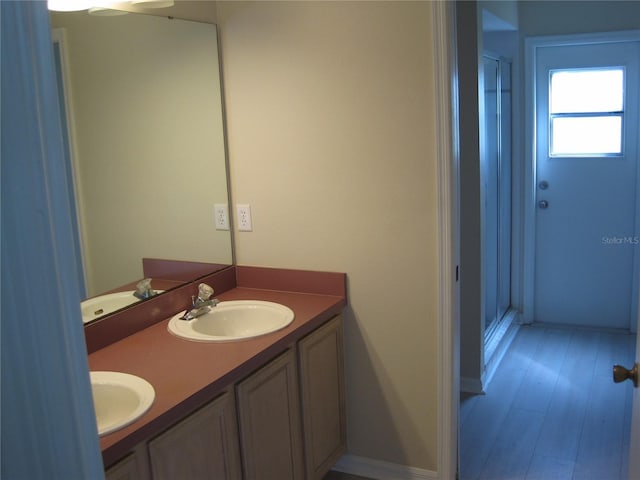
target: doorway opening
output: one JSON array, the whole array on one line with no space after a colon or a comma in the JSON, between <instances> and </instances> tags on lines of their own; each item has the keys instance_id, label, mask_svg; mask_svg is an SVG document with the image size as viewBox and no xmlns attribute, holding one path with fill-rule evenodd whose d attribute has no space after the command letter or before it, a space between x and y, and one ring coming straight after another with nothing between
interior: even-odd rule
<instances>
[{"instance_id":1,"label":"doorway opening","mask_svg":"<svg viewBox=\"0 0 640 480\"><path fill-rule=\"evenodd\" d=\"M576 326L525 325L521 327L520 323L534 323L536 319L533 299L532 288L537 259L534 250L528 249L531 243L535 243L536 229L532 219L536 212L548 213L559 206L558 198L543 198L540 193L565 192L562 187L558 188L555 180L540 184L545 179L537 176L531 150L534 139L533 133L541 126L535 122L536 105L527 103L528 111L522 102L531 100L524 95L525 87L530 90L533 85L533 78L529 71L526 75L521 74L523 66L531 64L532 56L527 42L552 37L534 37L538 35L556 35L556 39L566 39L567 45L576 43L577 37L583 37L593 44L607 37L618 37L617 42L625 35L634 34L637 42L637 31L627 30L638 27L625 20L632 17L637 10L637 5L625 6L623 15L613 20L608 13L612 10L602 2L593 2L589 4L592 23L582 22L585 4L573 6L567 3L541 2L508 2L512 8L502 3L482 2L466 8L466 2L459 2L456 9L457 21L457 45L459 100L461 120L458 124L460 131L460 167L461 249L461 268L464 273L461 284L460 319L461 342L460 355L460 386L463 393L461 405L460 430L461 441L460 456L462 462L467 461L481 449L486 448L490 455L501 451L503 461L493 465L506 465L513 462L519 452L517 445L535 445L521 441L527 431L537 438L543 427L549 429L549 441L533 451L536 456L555 441L561 445L565 445L564 439L570 437L574 440L579 437L570 433L564 422L568 416L559 406L564 404L567 413L573 414L576 403L569 397L561 395L552 401L559 407L552 418L538 418L538 431L530 415L523 414L521 428L514 430L511 438L500 437L499 433L505 430L496 420L496 415L506 411L504 405L488 404L483 412L475 406L473 410L465 409L467 398L478 405L495 396L500 402L504 401L508 394L518 398L508 410L515 415L527 401L539 402L544 393L562 394L564 389L572 392L576 385L574 380L582 380L593 371L592 377L601 377L603 381L602 385L591 389L578 389L578 395L583 402L584 391L590 392L586 399L588 408L593 409L601 398L610 394L619 399L619 392L630 389L623 386L614 386L611 381L611 366L615 363L632 361L633 338L629 334L629 326L632 330L637 319L637 300L626 301L625 307L630 308L632 323L628 324L626 332L620 329L613 331L598 331L591 327L586 329ZM474 218L471 214L465 215L479 196L474 189L474 162L478 156L478 151L471 148L479 144L469 145L474 133L479 134L482 139L485 132L477 130L470 117L473 112L482 121L484 113L481 109L472 112L474 95L484 96L482 87L477 84L485 79L482 69L486 66L482 55L487 49L486 32L480 32L481 21L479 17L484 15L484 8L499 9L500 19L516 18L515 46L512 54L514 73L513 77L515 94L512 99L514 103L514 160L512 164L514 182L512 186L513 201L512 261L513 270L511 290L512 303L517 313L517 332L514 342L507 352L508 357L500 363L499 369L506 368L514 373L513 379L521 379L523 375L531 376L534 382L517 386L512 382L499 370L487 387L486 374L477 367L486 366L486 351L478 349L479 343L477 325L482 324L481 335L486 335L485 325L491 324L486 322L487 306L474 304L474 294L480 295L474 282L485 282L485 272L477 268L472 255L464 256L469 251L484 256L485 252L478 249L473 252L471 242L485 239L479 232L474 236ZM629 233L625 230L620 233L601 233L597 238L597 250L604 250L605 245L612 251L616 243L634 243L638 227L639 202L633 200L624 207L614 208L614 213L618 211L633 212L635 224ZM620 440L627 442L631 415L627 412L631 402L629 392L624 392L623 399L625 421L617 423L614 444ZM638 149L638 120L628 121L628 111L624 110L621 121L620 110L615 108L606 112L611 118L605 122L618 122L624 125L634 125L635 129L631 135ZM566 300L566 292L572 288L571 279L565 279L560 285L556 284L554 290L559 298L559 308L566 308L576 302ZM599 337L598 343L600 350L597 362L588 362L587 358L595 351L590 343L584 350L578 348L582 338ZM593 162L591 158L554 158L555 164L571 165L581 167ZM591 197L604 206L605 195L595 193L600 187L598 175L591 177ZM556 126L566 127L574 111L555 111ZM470 430L464 425L473 420L486 419L485 427L477 428L478 436L466 436ZM606 437L607 433L579 436L581 442L596 445L598 440ZM568 469L578 469L587 464L575 463L579 455L566 464L564 459L556 466ZM572 376L557 360L567 364L579 364L579 378ZM604 150L609 156L609 165L620 163L616 157L617 150L607 146ZM472 380L480 379L481 391L466 388L470 383L466 377L473 375ZM635 277L627 277L626 281L629 285L632 293L637 293L639 283ZM537 381L554 375L555 379L546 391L540 388L541 383ZM576 269L572 273L573 278L590 277L584 268ZM551 339L556 337L566 343L566 348L552 348ZM563 35L565 22L569 25L570 19L572 32L582 32L577 35ZM577 239L574 235L573 250L569 249L563 257L568 257L576 253ZM494 432L499 443L489 442L486 432ZM638 176L634 170L633 174L625 176L625 180L633 180L638 186ZM592 33L596 27L601 31L618 31L612 35ZM540 338L539 342L529 343L528 333ZM636 254L632 260L634 271L638 271L638 259ZM555 260L547 259L553 273L554 262L564 255L559 255ZM609 191L608 196L616 197L620 192L615 189ZM539 200L547 200L546 208L540 208L538 204ZM607 281L600 281L602 291L608 288ZM499 36L502 40L508 38L511 32L505 32ZM518 349L520 343L528 344L532 348ZM512 425L514 417L509 417L504 425ZM626 461L628 455L624 453L619 457L619 461ZM627 84L640 85L640 81L636 79L632 83L627 80ZM479 73L474 86L471 76ZM480 314L473 319L472 307ZM615 343L623 340L625 344L624 349ZM565 450L557 449L556 454L568 454ZM567 146L557 144L558 153ZM501 395L498 389L501 384L506 386ZM549 123L548 115L538 121ZM587 415L584 420L589 423L594 417ZM584 352L584 358L573 354L580 351ZM556 475L558 478L572 478L572 473L568 476ZM570 172L567 176L570 185L573 178ZM501 478L492 472L487 477ZM565 69L564 65L556 65L555 69ZM485 354L485 358L478 359L481 351ZM582 213L574 213L578 217L587 217ZM588 454L583 454L583 458L591 460ZM544 463L545 455L537 457ZM632 428L637 432L637 420ZM629 139L629 134L625 131L624 138ZM533 465L530 461L533 457L529 457L527 465ZM581 295L587 300L591 300L590 296ZM482 474L482 469L471 473ZM484 290L480 296L485 301ZM640 59L640 55L635 54L636 60ZM539 356L548 353L550 357ZM540 401L536 408L544 404ZM640 438L636 432L634 439ZM555 433L550 432L552 428L556 429ZM619 292L622 288L613 288ZM474 275L469 281L470 273ZM591 114L600 112L593 110Z\"/></svg>"},{"instance_id":2,"label":"doorway opening","mask_svg":"<svg viewBox=\"0 0 640 480\"><path fill-rule=\"evenodd\" d=\"M525 303L524 310L532 324L520 328L485 395L465 398L461 403L460 431L461 445L461 478L559 478L593 477L626 479L630 447L632 388L612 384L611 366L615 363L633 364L636 339L631 333L637 321L637 242L635 238L638 214L636 189L639 177L637 170L639 85L637 63L640 56L637 44L628 62L613 54L608 43L602 64L591 53L582 55L575 37L562 46L564 61L558 61L547 44L543 61L528 75L534 88L526 117L533 119L526 131L535 150L525 168L523 198L535 222L525 233L524 263L535 271L535 283L524 283L524 292L535 292L536 302ZM583 88L582 107L567 103L568 95L563 95L561 103L554 97L568 85L572 94ZM545 234L550 239L545 248L526 251L528 241L539 247ZM600 322L609 315L619 323L603 324L589 321L589 313ZM605 105L594 105L599 90L606 90ZM610 287L618 297L599 303ZM592 80L606 81L609 87L589 87ZM559 314L560 321L549 321L547 311ZM585 134L589 123L599 124L593 133ZM597 291L584 293L592 284ZM626 256L624 261L615 262L616 257ZM578 125L578 141L573 133Z\"/></svg>"}]
</instances>

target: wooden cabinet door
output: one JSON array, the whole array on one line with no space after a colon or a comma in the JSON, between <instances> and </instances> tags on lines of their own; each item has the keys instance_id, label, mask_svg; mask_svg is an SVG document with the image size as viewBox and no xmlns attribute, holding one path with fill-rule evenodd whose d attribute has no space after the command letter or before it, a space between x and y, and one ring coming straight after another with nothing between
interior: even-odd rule
<instances>
[{"instance_id":1,"label":"wooden cabinet door","mask_svg":"<svg viewBox=\"0 0 640 480\"><path fill-rule=\"evenodd\" d=\"M238 480L242 478L239 459L239 448L233 391L225 393L165 432L149 442L148 446L153 480L202 479L225 480Z\"/></svg>"},{"instance_id":2,"label":"wooden cabinet door","mask_svg":"<svg viewBox=\"0 0 640 480\"><path fill-rule=\"evenodd\" d=\"M299 480L304 478L304 473L298 385L296 361L294 350L289 350L238 384L236 388L240 437L242 449L242 463L246 480Z\"/></svg>"},{"instance_id":3,"label":"wooden cabinet door","mask_svg":"<svg viewBox=\"0 0 640 480\"><path fill-rule=\"evenodd\" d=\"M136 453L133 453L128 456L111 467L105 472L105 480L141 480L141 470L138 461L138 457Z\"/></svg>"},{"instance_id":4,"label":"wooden cabinet door","mask_svg":"<svg viewBox=\"0 0 640 480\"><path fill-rule=\"evenodd\" d=\"M299 353L303 427L304 432L306 473L309 480L321 479L346 451L345 387L344 378L343 339L342 318L338 316L304 338L298 343Z\"/></svg>"}]
</instances>

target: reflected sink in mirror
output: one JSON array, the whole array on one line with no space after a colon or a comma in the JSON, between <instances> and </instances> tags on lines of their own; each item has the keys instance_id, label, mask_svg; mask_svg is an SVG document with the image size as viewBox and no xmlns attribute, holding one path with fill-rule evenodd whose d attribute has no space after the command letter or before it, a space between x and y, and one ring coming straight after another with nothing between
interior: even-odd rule
<instances>
[{"instance_id":1,"label":"reflected sink in mirror","mask_svg":"<svg viewBox=\"0 0 640 480\"><path fill-rule=\"evenodd\" d=\"M169 333L188 340L203 342L226 342L253 338L271 333L286 327L294 321L294 312L286 306L272 302L252 300L221 301L217 306L211 307L208 313L191 320L181 320L182 313L178 314L171 318L168 325Z\"/></svg>"},{"instance_id":2,"label":"reflected sink in mirror","mask_svg":"<svg viewBox=\"0 0 640 480\"><path fill-rule=\"evenodd\" d=\"M134 291L127 291L101 295L81 302L81 308L83 324L87 323L98 318L112 313L140 301L141 300L134 295ZM157 294L164 292L161 289L156 291Z\"/></svg>"},{"instance_id":3,"label":"reflected sink in mirror","mask_svg":"<svg viewBox=\"0 0 640 480\"><path fill-rule=\"evenodd\" d=\"M102 436L120 429L134 422L147 412L155 400L155 391L150 383L143 379L134 375L119 372L101 371L92 371L90 374L93 398L99 435Z\"/></svg>"}]
</instances>

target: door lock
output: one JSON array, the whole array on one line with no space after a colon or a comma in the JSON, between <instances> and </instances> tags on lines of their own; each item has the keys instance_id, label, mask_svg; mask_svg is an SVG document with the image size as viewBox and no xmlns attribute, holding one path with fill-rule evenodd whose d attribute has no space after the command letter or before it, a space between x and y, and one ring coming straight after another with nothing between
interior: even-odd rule
<instances>
[{"instance_id":1,"label":"door lock","mask_svg":"<svg viewBox=\"0 0 640 480\"><path fill-rule=\"evenodd\" d=\"M541 190L545 190L548 189L549 185L547 181L540 181L538 185Z\"/></svg>"},{"instance_id":2,"label":"door lock","mask_svg":"<svg viewBox=\"0 0 640 480\"><path fill-rule=\"evenodd\" d=\"M542 209L547 209L549 205L548 201L544 200L540 200L538 203L539 208Z\"/></svg>"},{"instance_id":3,"label":"door lock","mask_svg":"<svg viewBox=\"0 0 640 480\"><path fill-rule=\"evenodd\" d=\"M615 383L619 383L624 381L628 379L633 381L634 387L638 388L638 374L639 364L635 363L634 367L630 370L626 369L626 368L619 365L614 365L613 370L613 379Z\"/></svg>"}]
</instances>

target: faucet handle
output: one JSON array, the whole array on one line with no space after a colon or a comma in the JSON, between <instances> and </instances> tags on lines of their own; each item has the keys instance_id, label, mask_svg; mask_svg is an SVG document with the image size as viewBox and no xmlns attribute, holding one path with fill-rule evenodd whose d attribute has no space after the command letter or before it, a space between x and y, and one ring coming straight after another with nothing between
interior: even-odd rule
<instances>
[{"instance_id":1,"label":"faucet handle","mask_svg":"<svg viewBox=\"0 0 640 480\"><path fill-rule=\"evenodd\" d=\"M198 298L204 301L208 300L214 292L214 289L210 286L204 283L200 283L198 287Z\"/></svg>"}]
</instances>

